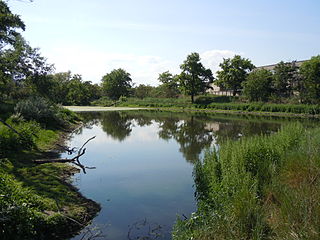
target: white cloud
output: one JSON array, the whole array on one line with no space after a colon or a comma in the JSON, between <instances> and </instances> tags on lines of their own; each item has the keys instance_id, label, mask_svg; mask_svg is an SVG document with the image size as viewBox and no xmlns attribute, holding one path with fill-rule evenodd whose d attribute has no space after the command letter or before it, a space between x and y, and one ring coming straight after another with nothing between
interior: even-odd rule
<instances>
[{"instance_id":1,"label":"white cloud","mask_svg":"<svg viewBox=\"0 0 320 240\"><path fill-rule=\"evenodd\" d=\"M158 56L151 56L131 54L122 54L109 52L99 51L91 46L72 45L70 46L63 45L62 47L56 47L50 51L44 51L44 55L48 57L48 62L56 64L56 72L61 72L70 70L73 73L81 74L84 80L89 80L95 83L100 82L102 76L116 68L122 68L131 74L133 81L136 85L143 84L149 84L155 86L159 84L157 79L159 74L165 71L169 71L175 74L180 72L179 66L181 63L169 59L165 59ZM236 53L228 50L211 50L200 53L202 63L214 73L219 69L219 65L223 60L223 58L233 57Z\"/></svg>"},{"instance_id":2,"label":"white cloud","mask_svg":"<svg viewBox=\"0 0 320 240\"><path fill-rule=\"evenodd\" d=\"M158 83L157 79L159 73L169 70L174 72L177 64L172 61L156 56L147 56L131 54L121 54L98 51L85 47L73 45L74 46L62 47L58 47L49 52L45 52L45 55L48 56L48 61L54 63L56 68L56 72L68 71L69 70L75 73L81 74L85 80L90 80L96 83L100 81L103 75L113 70L113 69L122 68L131 74L134 83L139 84L144 84L157 85Z\"/></svg>"},{"instance_id":3,"label":"white cloud","mask_svg":"<svg viewBox=\"0 0 320 240\"><path fill-rule=\"evenodd\" d=\"M220 69L219 65L223 60L223 58L231 58L238 53L228 50L208 50L210 51L206 51L200 54L201 60L203 64L206 68L210 68L214 74Z\"/></svg>"}]
</instances>

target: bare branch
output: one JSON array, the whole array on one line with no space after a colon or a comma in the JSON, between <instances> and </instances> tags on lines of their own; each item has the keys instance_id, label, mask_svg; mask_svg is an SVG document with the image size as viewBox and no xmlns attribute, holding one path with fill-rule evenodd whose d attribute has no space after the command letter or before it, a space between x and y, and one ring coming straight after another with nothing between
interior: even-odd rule
<instances>
[{"instance_id":1,"label":"bare branch","mask_svg":"<svg viewBox=\"0 0 320 240\"><path fill-rule=\"evenodd\" d=\"M87 143L97 137L95 136L92 137L85 142L79 150L78 153L79 154L83 148Z\"/></svg>"},{"instance_id":2,"label":"bare branch","mask_svg":"<svg viewBox=\"0 0 320 240\"><path fill-rule=\"evenodd\" d=\"M81 168L84 174L86 174L86 169L95 169L95 167L89 167L82 164L79 159L81 156L85 154L86 150L87 149L83 147L90 141L93 140L96 136L89 138L82 146L79 150L77 155L75 157L68 159L69 158L61 159L42 159L34 160L34 163L40 164L47 163L57 162L62 163L66 163L68 162L73 164ZM64 148L68 153L70 156L69 152L74 153L76 148L71 148L58 145Z\"/></svg>"}]
</instances>

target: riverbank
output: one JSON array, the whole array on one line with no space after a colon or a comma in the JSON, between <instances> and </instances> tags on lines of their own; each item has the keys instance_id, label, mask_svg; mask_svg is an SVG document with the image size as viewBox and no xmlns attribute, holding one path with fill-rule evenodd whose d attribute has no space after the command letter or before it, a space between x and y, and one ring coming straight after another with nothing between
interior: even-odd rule
<instances>
[{"instance_id":1,"label":"riverbank","mask_svg":"<svg viewBox=\"0 0 320 240\"><path fill-rule=\"evenodd\" d=\"M307 118L320 118L320 114L317 113L319 112L314 110L315 114L311 114L302 112L301 113L287 112L280 112L282 111L276 112L260 111L252 109L250 110L237 110L231 109L227 110L219 109L203 108L188 106L190 107L137 107L133 106L123 107L114 107L92 106L65 106L65 108L74 112L83 112L116 111L130 111L141 110L160 111L183 112L191 112L214 113L222 114L245 115L249 115L277 117L284 117Z\"/></svg>"},{"instance_id":2,"label":"riverbank","mask_svg":"<svg viewBox=\"0 0 320 240\"><path fill-rule=\"evenodd\" d=\"M57 158L62 150L56 144L64 145L69 136L76 125L71 125L67 128L56 130L57 129L50 130L42 128L35 123L24 121L18 124L11 124L22 133L23 129L28 127L33 135L34 146L24 149L18 149L19 141L15 136L14 141L17 141L15 150L8 149L8 151L0 154L0 229L1 239L65 239L71 237L87 225L90 221L100 210L100 206L92 200L88 199L81 195L71 182L71 176L80 170L68 164L58 163L36 164L32 162L37 159L46 159ZM14 136L3 124L0 129L2 141L5 141L7 134ZM33 123L36 127L32 126Z\"/></svg>"},{"instance_id":3,"label":"riverbank","mask_svg":"<svg viewBox=\"0 0 320 240\"><path fill-rule=\"evenodd\" d=\"M149 108L135 107L112 107L88 106L64 106L69 110L75 112L95 112L112 111L123 111L138 110L142 110L147 109Z\"/></svg>"},{"instance_id":4,"label":"riverbank","mask_svg":"<svg viewBox=\"0 0 320 240\"><path fill-rule=\"evenodd\" d=\"M319 239L320 205L318 200L320 195L320 159L319 154L320 128L306 129L300 124L293 124L283 128L275 134L268 136L247 137L237 141L228 140L221 144L219 149L211 149L202 160L196 164L194 174L196 189L196 195L198 210L187 219L178 221L173 232L173 240L195 239L199 240L214 239Z\"/></svg>"},{"instance_id":5,"label":"riverbank","mask_svg":"<svg viewBox=\"0 0 320 240\"><path fill-rule=\"evenodd\" d=\"M114 106L121 107L130 107L137 108L135 107L162 109L170 109L188 111L194 111L217 112L241 114L253 114L279 116L285 116L320 117L320 105L316 104L293 104L258 102L240 102L237 98L233 98L224 96L199 96L193 104L189 99L183 98L147 98L143 99L133 98L127 98L124 100L113 103ZM110 101L103 99L99 101L92 102L93 105L98 106L110 106Z\"/></svg>"}]
</instances>

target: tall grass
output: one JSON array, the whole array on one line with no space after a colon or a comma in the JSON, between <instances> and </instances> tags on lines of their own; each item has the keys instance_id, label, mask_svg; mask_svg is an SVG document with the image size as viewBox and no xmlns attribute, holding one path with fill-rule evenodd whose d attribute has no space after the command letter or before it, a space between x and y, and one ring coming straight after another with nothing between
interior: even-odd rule
<instances>
[{"instance_id":1,"label":"tall grass","mask_svg":"<svg viewBox=\"0 0 320 240\"><path fill-rule=\"evenodd\" d=\"M236 99L232 97L220 96L214 96L210 97L206 96L201 96L196 99L194 104L192 104L189 98L147 98L143 99L135 98L126 98L126 101L120 101L116 103L110 101L110 100L103 98L99 100L92 103L93 105L112 106L116 105L116 106L139 107L169 108L194 109L221 110L227 110L247 112L258 112L281 113L288 113L299 114L316 115L320 114L320 105L294 104L277 104L258 102L247 103L235 102Z\"/></svg>"},{"instance_id":2,"label":"tall grass","mask_svg":"<svg viewBox=\"0 0 320 240\"><path fill-rule=\"evenodd\" d=\"M320 135L320 129L312 130L305 130L299 123L282 128L278 133L271 136L262 136L247 138L238 141L226 141L219 149L207 153L203 161L195 166L194 175L196 186L196 196L198 204L198 210L187 220L178 220L173 233L173 239L305 239L320 239L320 205L317 200L320 195L320 157L319 153Z\"/></svg>"}]
</instances>

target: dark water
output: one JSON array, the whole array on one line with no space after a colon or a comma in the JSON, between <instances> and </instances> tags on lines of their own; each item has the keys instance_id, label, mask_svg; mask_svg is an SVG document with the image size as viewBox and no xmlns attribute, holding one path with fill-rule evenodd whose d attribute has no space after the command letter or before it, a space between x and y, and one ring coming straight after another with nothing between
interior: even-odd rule
<instances>
[{"instance_id":1,"label":"dark water","mask_svg":"<svg viewBox=\"0 0 320 240\"><path fill-rule=\"evenodd\" d=\"M101 204L102 210L93 221L91 227L97 227L94 233L101 231L105 239L115 240L134 239L171 239L171 229L178 215L183 218L188 216L197 209L194 197L194 193L192 172L194 163L203 157L205 150L211 146L217 145L226 139L235 139L256 134L268 134L273 132L290 121L283 119L240 117L235 118L222 115L200 115L159 112L142 112L116 112L82 113L86 123L84 127L75 133L70 141L69 146L81 146L89 137L96 136L96 138L87 145L87 153L81 158L84 165L97 167L93 170L87 170L87 174L80 173L75 176L74 183L83 195ZM83 234L72 239L82 239ZM306 126L313 122L305 122Z\"/></svg>"}]
</instances>

